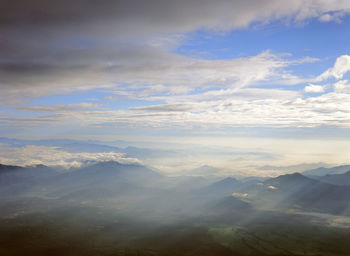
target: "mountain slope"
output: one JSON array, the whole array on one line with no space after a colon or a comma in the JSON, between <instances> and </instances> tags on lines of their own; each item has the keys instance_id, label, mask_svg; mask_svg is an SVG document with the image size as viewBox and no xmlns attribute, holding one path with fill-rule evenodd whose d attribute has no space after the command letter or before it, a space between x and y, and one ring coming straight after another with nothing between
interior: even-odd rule
<instances>
[{"instance_id":1,"label":"mountain slope","mask_svg":"<svg viewBox=\"0 0 350 256\"><path fill-rule=\"evenodd\" d=\"M278 177L269 179L261 183L256 183L254 186L246 187L239 192L248 194L248 198L261 207L268 209L298 209L304 211L312 211L336 214L350 214L350 187L346 186L339 186L326 183L306 177L298 173L283 175Z\"/></svg>"},{"instance_id":2,"label":"mountain slope","mask_svg":"<svg viewBox=\"0 0 350 256\"><path fill-rule=\"evenodd\" d=\"M237 188L241 183L237 180L235 178L229 177L216 182L215 182L200 190L200 193L202 193L208 196L215 197L230 196Z\"/></svg>"},{"instance_id":3,"label":"mountain slope","mask_svg":"<svg viewBox=\"0 0 350 256\"><path fill-rule=\"evenodd\" d=\"M305 171L304 170L303 175L312 176L322 176L330 174L340 174L350 171L350 165L340 165L342 166L338 166L329 168L322 167L310 170Z\"/></svg>"},{"instance_id":4,"label":"mountain slope","mask_svg":"<svg viewBox=\"0 0 350 256\"><path fill-rule=\"evenodd\" d=\"M59 173L53 168L48 167L43 165L39 165L26 167L12 166L1 165L0 176L0 197L11 197L29 193L31 191L36 190L34 189L40 190L45 187L41 185L54 179Z\"/></svg>"},{"instance_id":5,"label":"mountain slope","mask_svg":"<svg viewBox=\"0 0 350 256\"><path fill-rule=\"evenodd\" d=\"M112 161L101 162L85 167L64 173L52 180L48 186L52 192L48 195L52 196L68 198L93 199L114 196L121 194L135 192L140 189L154 187L163 180L163 176L156 172L144 166L136 164L123 164Z\"/></svg>"},{"instance_id":6,"label":"mountain slope","mask_svg":"<svg viewBox=\"0 0 350 256\"><path fill-rule=\"evenodd\" d=\"M350 171L347 172L343 174L329 174L324 176L318 177L316 178L319 180L323 182L332 184L337 185L345 185L350 186Z\"/></svg>"}]
</instances>

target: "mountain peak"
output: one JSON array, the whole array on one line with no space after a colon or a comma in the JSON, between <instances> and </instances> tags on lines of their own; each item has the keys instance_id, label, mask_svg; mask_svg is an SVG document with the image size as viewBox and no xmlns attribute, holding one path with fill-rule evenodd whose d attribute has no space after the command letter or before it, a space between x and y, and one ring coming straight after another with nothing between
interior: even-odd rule
<instances>
[{"instance_id":1,"label":"mountain peak","mask_svg":"<svg viewBox=\"0 0 350 256\"><path fill-rule=\"evenodd\" d=\"M275 178L272 178L266 181L269 183L270 182L299 182L309 182L313 181L313 180L301 174L296 172L296 173L282 175Z\"/></svg>"},{"instance_id":2,"label":"mountain peak","mask_svg":"<svg viewBox=\"0 0 350 256\"><path fill-rule=\"evenodd\" d=\"M238 182L235 178L231 177L226 177L228 178L225 178L214 183L208 186L212 188L218 187L216 188L225 188L233 186L237 184Z\"/></svg>"},{"instance_id":3,"label":"mountain peak","mask_svg":"<svg viewBox=\"0 0 350 256\"><path fill-rule=\"evenodd\" d=\"M114 168L124 166L132 166L139 167L142 165L135 163L121 163L117 161L109 160L111 161L106 161L96 162L90 166L93 166L107 168Z\"/></svg>"},{"instance_id":4,"label":"mountain peak","mask_svg":"<svg viewBox=\"0 0 350 256\"><path fill-rule=\"evenodd\" d=\"M339 165L341 166L337 166L328 168L322 167L310 170L305 171L302 173L306 175L323 176L329 174L342 174L346 172L350 171L350 165Z\"/></svg>"},{"instance_id":5,"label":"mountain peak","mask_svg":"<svg viewBox=\"0 0 350 256\"><path fill-rule=\"evenodd\" d=\"M218 182L223 183L230 183L235 182L236 184L237 181L238 180L232 177L227 177L222 180Z\"/></svg>"},{"instance_id":6,"label":"mountain peak","mask_svg":"<svg viewBox=\"0 0 350 256\"><path fill-rule=\"evenodd\" d=\"M13 169L22 168L19 166L10 165L0 164L0 165L0 170L7 169Z\"/></svg>"}]
</instances>

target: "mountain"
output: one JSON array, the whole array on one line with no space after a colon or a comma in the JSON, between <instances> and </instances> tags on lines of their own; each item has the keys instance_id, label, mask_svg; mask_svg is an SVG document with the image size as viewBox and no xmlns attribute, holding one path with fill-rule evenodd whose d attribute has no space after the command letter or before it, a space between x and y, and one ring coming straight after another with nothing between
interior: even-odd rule
<instances>
[{"instance_id":1,"label":"mountain","mask_svg":"<svg viewBox=\"0 0 350 256\"><path fill-rule=\"evenodd\" d=\"M113 161L109 161L105 162L100 162L84 167L63 173L50 182L49 186L54 192L49 195L54 196L78 195L82 197L86 195L87 198L91 197L95 190L95 195L100 194L111 195L132 190L133 187L145 187L154 185L162 179L162 175L144 166L136 164L124 164Z\"/></svg>"},{"instance_id":2,"label":"mountain","mask_svg":"<svg viewBox=\"0 0 350 256\"><path fill-rule=\"evenodd\" d=\"M251 196L262 205L268 208L297 209L304 211L312 211L336 214L350 214L350 187L333 185L309 178L299 173L295 173L293 174L284 175L270 179L258 184L255 190L246 191L248 194L252 191L253 192Z\"/></svg>"},{"instance_id":3,"label":"mountain","mask_svg":"<svg viewBox=\"0 0 350 256\"><path fill-rule=\"evenodd\" d=\"M0 164L0 176L3 173L5 173L13 171L19 169L23 168L19 166L7 165Z\"/></svg>"},{"instance_id":4,"label":"mountain","mask_svg":"<svg viewBox=\"0 0 350 256\"><path fill-rule=\"evenodd\" d=\"M15 166L0 165L0 197L16 196L30 192L28 191L33 191L35 187L39 189L44 188L39 185L45 183L55 178L59 173L53 168L47 166L41 165L23 167Z\"/></svg>"},{"instance_id":5,"label":"mountain","mask_svg":"<svg viewBox=\"0 0 350 256\"><path fill-rule=\"evenodd\" d=\"M154 187L157 188L157 184L161 183L163 176L156 172L144 166L136 164L123 164L112 161L107 162L98 162L85 167L73 169L66 171L58 171L54 168L49 167L42 165L26 167L8 166L0 165L0 188L1 196L10 196L27 195L48 196L51 198L61 197L68 198L92 199L115 196L116 194L135 193L140 193L140 189L150 188Z\"/></svg>"},{"instance_id":6,"label":"mountain","mask_svg":"<svg viewBox=\"0 0 350 256\"><path fill-rule=\"evenodd\" d=\"M242 184L237 180L235 178L229 177L213 183L207 186L199 191L201 193L211 197L215 197L230 196L237 188L237 187Z\"/></svg>"},{"instance_id":7,"label":"mountain","mask_svg":"<svg viewBox=\"0 0 350 256\"><path fill-rule=\"evenodd\" d=\"M340 174L350 171L350 165L340 165L342 166L338 166L329 168L322 167L305 171L303 173L304 175L311 176L323 176L329 174Z\"/></svg>"},{"instance_id":8,"label":"mountain","mask_svg":"<svg viewBox=\"0 0 350 256\"><path fill-rule=\"evenodd\" d=\"M251 214L253 210L253 208L250 204L239 199L233 196L225 196L223 197L209 202L203 209L204 209L206 214L219 217L220 215L220 219L224 219L225 217L229 219L237 218L239 216L241 217L245 215Z\"/></svg>"},{"instance_id":9,"label":"mountain","mask_svg":"<svg viewBox=\"0 0 350 256\"><path fill-rule=\"evenodd\" d=\"M53 175L57 174L57 171L53 168L43 165L38 165L22 167L18 166L4 165L0 164L0 179L8 179L7 182L11 179L19 180L38 179L36 180L43 178Z\"/></svg>"},{"instance_id":10,"label":"mountain","mask_svg":"<svg viewBox=\"0 0 350 256\"><path fill-rule=\"evenodd\" d=\"M314 177L321 181L324 182L336 185L345 185L350 186L350 171L347 172L342 174L329 174L324 176L318 177Z\"/></svg>"}]
</instances>

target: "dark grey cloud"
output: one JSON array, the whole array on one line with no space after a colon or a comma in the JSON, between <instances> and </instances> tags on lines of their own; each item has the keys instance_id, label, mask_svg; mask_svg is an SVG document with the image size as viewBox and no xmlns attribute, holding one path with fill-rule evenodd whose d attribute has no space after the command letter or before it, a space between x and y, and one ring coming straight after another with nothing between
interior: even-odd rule
<instances>
[{"instance_id":1,"label":"dark grey cloud","mask_svg":"<svg viewBox=\"0 0 350 256\"><path fill-rule=\"evenodd\" d=\"M109 25L116 31L121 30L126 33L159 32L182 32L202 27L213 28L217 27L226 28L247 26L252 20L272 19L296 14L299 20L311 17L320 16L323 12L348 10L349 4L345 1L304 1L298 0L288 3L276 0L238 0L234 1L226 0L213 1L209 0L180 0L174 1L152 0L72 0L51 1L39 0L30 0L26 1L16 0L1 0L0 5L2 12L0 23L2 28L21 27L27 28L31 27L40 28L42 32L47 29L68 26L72 29L77 27L88 29L104 28Z\"/></svg>"},{"instance_id":2,"label":"dark grey cloud","mask_svg":"<svg viewBox=\"0 0 350 256\"><path fill-rule=\"evenodd\" d=\"M179 0L175 1L153 0L146 1L136 0L113 1L109 0L94 1L90 0L63 0L57 1L35 0L0 0L0 83L2 100L13 94L39 95L51 90L71 90L98 87L117 82L129 82L128 78L137 75L139 83L148 82L148 71L172 70L184 62L183 57L169 53L167 49L154 42L163 37L169 37L175 34L182 34L199 28L225 30L244 27L255 21L267 22L274 19L282 18L298 21L321 16L326 13L348 12L350 7L349 1L305 1L299 0L286 2L277 0L240 0L234 1L222 0L218 1L204 0Z\"/></svg>"}]
</instances>

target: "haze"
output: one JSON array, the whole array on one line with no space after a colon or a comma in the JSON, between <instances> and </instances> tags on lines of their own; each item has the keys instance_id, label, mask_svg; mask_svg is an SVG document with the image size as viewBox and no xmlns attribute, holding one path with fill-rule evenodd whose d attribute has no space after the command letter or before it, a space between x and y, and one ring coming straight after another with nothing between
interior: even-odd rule
<instances>
[{"instance_id":1,"label":"haze","mask_svg":"<svg viewBox=\"0 0 350 256\"><path fill-rule=\"evenodd\" d=\"M122 255L185 255L325 255L349 255L345 238L349 234L350 192L349 174L350 146L350 2L345 0L296 0L292 1L258 0L215 1L203 0L151 1L131 0L69 0L53 1L31 0L0 0L0 209L4 209L0 215L0 254L11 255L35 254L42 255ZM166 240L167 229L172 230L174 235ZM42 243L32 237L48 237ZM29 249L21 251L14 244ZM166 239L156 246L159 237ZM87 233L91 236L85 240L82 234ZM286 224L290 218L296 222Z\"/></svg>"}]
</instances>

